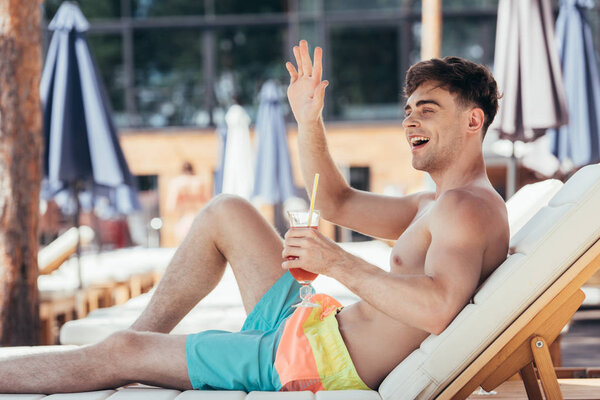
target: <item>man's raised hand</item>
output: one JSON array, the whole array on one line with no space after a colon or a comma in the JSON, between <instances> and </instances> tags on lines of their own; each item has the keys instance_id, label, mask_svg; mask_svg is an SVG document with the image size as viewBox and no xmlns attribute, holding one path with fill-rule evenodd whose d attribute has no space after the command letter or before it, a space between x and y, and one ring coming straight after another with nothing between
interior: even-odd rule
<instances>
[{"instance_id":1,"label":"man's raised hand","mask_svg":"<svg viewBox=\"0 0 600 400\"><path fill-rule=\"evenodd\" d=\"M308 124L316 122L320 120L324 102L325 89L329 83L328 81L321 81L322 75L322 48L316 47L314 51L314 66L311 61L307 42L303 39L298 46L294 46L293 51L297 65L297 70L291 62L286 62L286 67L290 75L290 83L287 93L291 109L296 119L299 124Z\"/></svg>"}]
</instances>

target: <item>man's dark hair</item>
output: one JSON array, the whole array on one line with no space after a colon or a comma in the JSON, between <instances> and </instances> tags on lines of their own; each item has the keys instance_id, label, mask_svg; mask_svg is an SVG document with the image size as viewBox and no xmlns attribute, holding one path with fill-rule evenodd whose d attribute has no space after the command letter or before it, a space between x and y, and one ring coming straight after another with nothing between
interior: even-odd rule
<instances>
[{"instance_id":1,"label":"man's dark hair","mask_svg":"<svg viewBox=\"0 0 600 400\"><path fill-rule=\"evenodd\" d=\"M407 98L421 85L426 82L439 82L441 87L456 95L459 106L475 105L483 110L485 117L482 134L485 135L497 112L499 95L496 82L489 70L482 66L458 57L446 57L442 59L436 58L419 62L411 67L407 71L404 91Z\"/></svg>"}]
</instances>

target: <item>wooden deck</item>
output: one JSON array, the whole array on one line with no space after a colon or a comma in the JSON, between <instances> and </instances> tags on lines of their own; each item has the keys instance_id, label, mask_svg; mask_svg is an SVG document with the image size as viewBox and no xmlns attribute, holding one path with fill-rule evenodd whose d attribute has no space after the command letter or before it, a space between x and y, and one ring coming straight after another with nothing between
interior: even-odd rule
<instances>
[{"instance_id":1,"label":"wooden deck","mask_svg":"<svg viewBox=\"0 0 600 400\"><path fill-rule=\"evenodd\" d=\"M587 400L600 399L600 379L559 379L561 391L565 400ZM527 396L522 381L511 380L504 383L495 390L496 394L473 394L467 398L471 400L477 399L494 400L504 400L515 399L526 400Z\"/></svg>"}]
</instances>

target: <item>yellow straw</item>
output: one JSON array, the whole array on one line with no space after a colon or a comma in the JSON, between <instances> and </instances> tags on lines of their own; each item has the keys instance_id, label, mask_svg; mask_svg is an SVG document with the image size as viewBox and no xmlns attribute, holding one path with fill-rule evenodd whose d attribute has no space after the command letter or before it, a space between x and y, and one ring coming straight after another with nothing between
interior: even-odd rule
<instances>
[{"instance_id":1,"label":"yellow straw","mask_svg":"<svg viewBox=\"0 0 600 400\"><path fill-rule=\"evenodd\" d=\"M313 210L314 208L317 189L319 177L319 173L315 173L312 193L309 213L307 226L309 227L311 226Z\"/></svg>"}]
</instances>

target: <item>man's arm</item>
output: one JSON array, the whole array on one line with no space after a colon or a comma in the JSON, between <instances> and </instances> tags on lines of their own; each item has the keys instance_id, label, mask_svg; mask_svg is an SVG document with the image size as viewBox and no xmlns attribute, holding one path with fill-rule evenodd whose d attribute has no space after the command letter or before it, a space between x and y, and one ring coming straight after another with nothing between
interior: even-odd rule
<instances>
[{"instance_id":1,"label":"man's arm","mask_svg":"<svg viewBox=\"0 0 600 400\"><path fill-rule=\"evenodd\" d=\"M408 196L401 198L378 195L353 189L347 183L334 163L328 149L322 117L325 92L328 82L322 80L322 51L319 47L315 48L313 66L306 41L301 41L299 46L294 47L297 69L290 63L285 64L290 76L290 84L288 88L288 97L292 111L298 123L298 140L301 169L309 196L311 195L313 178L315 173L321 174L316 206L321 212L322 217L335 223L372 236L389 239L397 239L410 223L418 210L419 195Z\"/></svg>"},{"instance_id":2,"label":"man's arm","mask_svg":"<svg viewBox=\"0 0 600 400\"><path fill-rule=\"evenodd\" d=\"M485 210L476 199L465 194L449 193L443 196L432 212L431 241L426 257L423 275L407 275L384 271L346 252L314 230L292 229L287 237L283 256L293 255L301 258L284 262L284 268L298 267L333 277L375 308L400 322L434 334L440 334L468 302L479 282L486 243Z\"/></svg>"}]
</instances>

